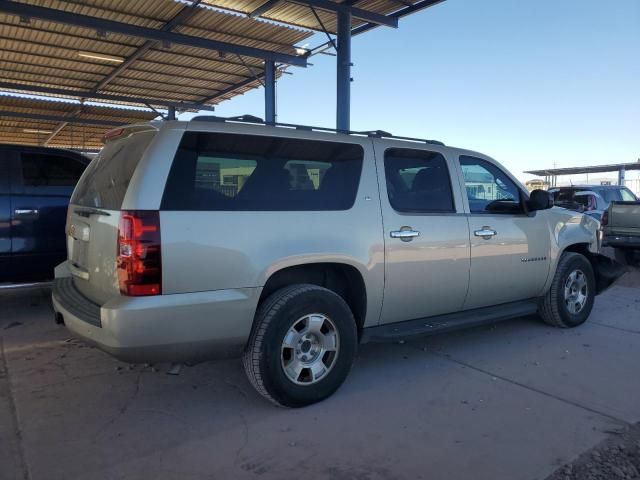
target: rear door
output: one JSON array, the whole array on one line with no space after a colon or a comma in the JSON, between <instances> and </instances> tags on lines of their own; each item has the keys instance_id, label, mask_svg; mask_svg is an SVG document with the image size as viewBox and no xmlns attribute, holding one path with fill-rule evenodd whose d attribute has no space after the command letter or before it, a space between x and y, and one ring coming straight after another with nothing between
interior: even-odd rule
<instances>
[{"instance_id":1,"label":"rear door","mask_svg":"<svg viewBox=\"0 0 640 480\"><path fill-rule=\"evenodd\" d=\"M468 223L464 211L455 167L442 151L416 148L396 148L397 143L380 141L376 146L376 160L378 168L385 248L385 287L381 323L389 323L421 318L458 311L462 309L469 282L469 256L470 252Z\"/></svg>"},{"instance_id":2,"label":"rear door","mask_svg":"<svg viewBox=\"0 0 640 480\"><path fill-rule=\"evenodd\" d=\"M89 299L100 305L119 293L116 263L118 228L121 207L131 179L145 151L156 134L156 130L150 130L134 133L127 129L119 130L120 136L109 141L85 171L74 191L71 199L67 221L67 240L69 267L73 277L75 286Z\"/></svg>"},{"instance_id":3,"label":"rear door","mask_svg":"<svg viewBox=\"0 0 640 480\"><path fill-rule=\"evenodd\" d=\"M539 296L546 281L550 266L549 258L551 239L546 216L548 211L540 211L528 216L524 209L525 192L499 166L487 160L463 155L459 163L467 195L471 248L471 269L469 291L464 308L470 309L527 299Z\"/></svg>"},{"instance_id":4,"label":"rear door","mask_svg":"<svg viewBox=\"0 0 640 480\"><path fill-rule=\"evenodd\" d=\"M77 158L57 152L48 153L38 150L27 149L19 154L17 177L17 184L13 185L12 226L12 253L14 264L19 267L16 273L23 279L42 279L53 278L53 268L66 257L65 238L64 230L67 206L75 184L86 167L86 163Z\"/></svg>"},{"instance_id":5,"label":"rear door","mask_svg":"<svg viewBox=\"0 0 640 480\"><path fill-rule=\"evenodd\" d=\"M11 252L11 205L10 182L10 174L11 170L10 165L12 161L12 154L11 150L0 146L0 282L12 280Z\"/></svg>"}]
</instances>

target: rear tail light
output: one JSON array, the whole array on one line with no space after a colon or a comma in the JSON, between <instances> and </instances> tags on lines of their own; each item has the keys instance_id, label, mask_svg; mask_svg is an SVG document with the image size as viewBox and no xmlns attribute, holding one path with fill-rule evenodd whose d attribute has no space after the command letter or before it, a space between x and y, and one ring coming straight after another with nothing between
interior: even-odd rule
<instances>
[{"instance_id":1,"label":"rear tail light","mask_svg":"<svg viewBox=\"0 0 640 480\"><path fill-rule=\"evenodd\" d=\"M162 274L159 211L151 211L135 210L133 211L122 211L120 216L118 238L117 264L119 287L122 294L129 296L138 296L157 295L161 294L161 272Z\"/></svg>"},{"instance_id":2,"label":"rear tail light","mask_svg":"<svg viewBox=\"0 0 640 480\"><path fill-rule=\"evenodd\" d=\"M608 210L605 210L603 213L601 220L601 225L603 226L608 225L608 216L609 218Z\"/></svg>"}]
</instances>

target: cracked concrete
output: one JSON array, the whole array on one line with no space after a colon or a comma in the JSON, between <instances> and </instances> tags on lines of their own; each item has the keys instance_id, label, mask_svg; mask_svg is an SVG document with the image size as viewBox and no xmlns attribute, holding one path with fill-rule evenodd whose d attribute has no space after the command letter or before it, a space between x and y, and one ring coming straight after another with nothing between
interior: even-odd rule
<instances>
[{"instance_id":1,"label":"cracked concrete","mask_svg":"<svg viewBox=\"0 0 640 480\"><path fill-rule=\"evenodd\" d=\"M635 271L598 299L589 322L576 330L555 330L530 317L492 326L396 344L362 346L350 377L342 388L325 402L298 411L276 408L255 393L245 378L239 361L229 360L184 368L179 376L163 374L168 365L158 366L159 372L140 365L131 368L80 342L72 341L64 328L53 323L46 291L12 293L0 296L0 478L37 480L148 479L279 479L292 476L316 479L540 479L628 424L640 422L640 274Z\"/></svg>"}]
</instances>

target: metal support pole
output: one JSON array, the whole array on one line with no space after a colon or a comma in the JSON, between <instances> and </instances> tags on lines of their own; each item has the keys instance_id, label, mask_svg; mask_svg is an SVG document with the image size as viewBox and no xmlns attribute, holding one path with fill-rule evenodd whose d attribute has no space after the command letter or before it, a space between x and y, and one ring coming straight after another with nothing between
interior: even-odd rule
<instances>
[{"instance_id":1,"label":"metal support pole","mask_svg":"<svg viewBox=\"0 0 640 480\"><path fill-rule=\"evenodd\" d=\"M351 71L351 14L347 12L342 11L337 14L337 69L336 113L336 129L344 131L350 131L350 93Z\"/></svg>"},{"instance_id":2,"label":"metal support pole","mask_svg":"<svg viewBox=\"0 0 640 480\"><path fill-rule=\"evenodd\" d=\"M169 106L167 111L166 120L176 120L176 116L175 107L171 106Z\"/></svg>"},{"instance_id":3,"label":"metal support pole","mask_svg":"<svg viewBox=\"0 0 640 480\"><path fill-rule=\"evenodd\" d=\"M265 123L275 123L276 119L276 83L275 62L266 59L264 72L265 74L264 82L265 94Z\"/></svg>"},{"instance_id":4,"label":"metal support pole","mask_svg":"<svg viewBox=\"0 0 640 480\"><path fill-rule=\"evenodd\" d=\"M618 174L618 185L623 186L625 185L625 168L623 167L619 169Z\"/></svg>"}]
</instances>

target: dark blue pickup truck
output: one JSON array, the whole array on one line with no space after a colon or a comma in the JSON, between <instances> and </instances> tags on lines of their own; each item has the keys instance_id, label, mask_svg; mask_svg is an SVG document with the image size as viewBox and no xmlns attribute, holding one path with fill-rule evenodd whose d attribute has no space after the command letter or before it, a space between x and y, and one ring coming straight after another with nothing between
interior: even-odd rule
<instances>
[{"instance_id":1,"label":"dark blue pickup truck","mask_svg":"<svg viewBox=\"0 0 640 480\"><path fill-rule=\"evenodd\" d=\"M41 281L53 278L54 267L66 259L65 219L69 199L79 178L90 161L87 157L72 151L51 148L8 145L0 145L0 283Z\"/></svg>"}]
</instances>

